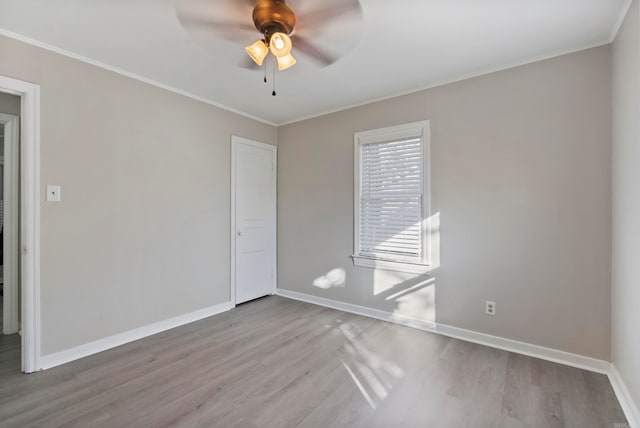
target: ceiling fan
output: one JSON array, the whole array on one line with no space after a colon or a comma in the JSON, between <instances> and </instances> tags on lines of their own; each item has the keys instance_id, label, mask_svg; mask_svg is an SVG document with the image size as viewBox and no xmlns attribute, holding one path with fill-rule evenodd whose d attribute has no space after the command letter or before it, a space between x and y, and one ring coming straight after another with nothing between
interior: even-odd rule
<instances>
[{"instance_id":1,"label":"ceiling fan","mask_svg":"<svg viewBox=\"0 0 640 428\"><path fill-rule=\"evenodd\" d=\"M359 0L290 0L289 4L282 0L179 0L176 14L182 26L188 33L207 32L212 37L220 36L229 41L246 43L255 40L255 30L261 34L261 38L244 49L253 62L245 62L243 66L248 68L262 65L269 52L274 56L279 70L284 70L297 63L291 51L310 57L322 66L328 66L336 61L349 42L358 33L354 30L362 18L362 11ZM339 34L339 44L336 40L336 28Z\"/></svg>"}]
</instances>

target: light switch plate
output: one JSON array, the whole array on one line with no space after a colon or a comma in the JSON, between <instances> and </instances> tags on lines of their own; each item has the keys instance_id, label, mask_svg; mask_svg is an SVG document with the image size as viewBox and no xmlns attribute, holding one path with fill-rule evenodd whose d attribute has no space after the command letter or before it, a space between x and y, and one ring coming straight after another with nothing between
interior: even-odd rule
<instances>
[{"instance_id":1,"label":"light switch plate","mask_svg":"<svg viewBox=\"0 0 640 428\"><path fill-rule=\"evenodd\" d=\"M61 200L61 187L58 185L47 185L46 188L46 201L49 202L60 202Z\"/></svg>"}]
</instances>

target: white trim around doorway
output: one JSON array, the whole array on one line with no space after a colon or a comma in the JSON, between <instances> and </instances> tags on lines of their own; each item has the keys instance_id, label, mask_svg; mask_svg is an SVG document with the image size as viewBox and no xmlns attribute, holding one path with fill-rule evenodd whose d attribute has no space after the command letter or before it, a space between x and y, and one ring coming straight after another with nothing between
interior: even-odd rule
<instances>
[{"instance_id":1,"label":"white trim around doorway","mask_svg":"<svg viewBox=\"0 0 640 428\"><path fill-rule=\"evenodd\" d=\"M40 277L40 86L35 84L3 76L0 76L0 92L21 96L20 145L20 222L21 284L21 291L22 371L28 373L40 370L41 346Z\"/></svg>"}]
</instances>

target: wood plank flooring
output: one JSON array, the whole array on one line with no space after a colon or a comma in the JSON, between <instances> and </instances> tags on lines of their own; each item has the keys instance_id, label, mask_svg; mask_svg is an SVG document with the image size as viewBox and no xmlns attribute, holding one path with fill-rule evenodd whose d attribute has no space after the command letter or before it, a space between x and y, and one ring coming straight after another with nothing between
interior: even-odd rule
<instances>
[{"instance_id":1,"label":"wood plank flooring","mask_svg":"<svg viewBox=\"0 0 640 428\"><path fill-rule=\"evenodd\" d=\"M609 427L622 426L626 421L606 376L321 307L273 296L244 304L231 311L39 373L28 375L20 374L18 335L0 337L0 427L291 427Z\"/></svg>"}]
</instances>

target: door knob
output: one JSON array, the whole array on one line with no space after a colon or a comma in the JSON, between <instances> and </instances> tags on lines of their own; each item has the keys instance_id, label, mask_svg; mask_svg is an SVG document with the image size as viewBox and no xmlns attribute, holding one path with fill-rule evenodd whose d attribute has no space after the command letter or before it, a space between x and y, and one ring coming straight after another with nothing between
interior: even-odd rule
<instances>
[{"instance_id":1,"label":"door knob","mask_svg":"<svg viewBox=\"0 0 640 428\"><path fill-rule=\"evenodd\" d=\"M237 236L242 236L242 232L240 231L238 231L237 234Z\"/></svg>"}]
</instances>

